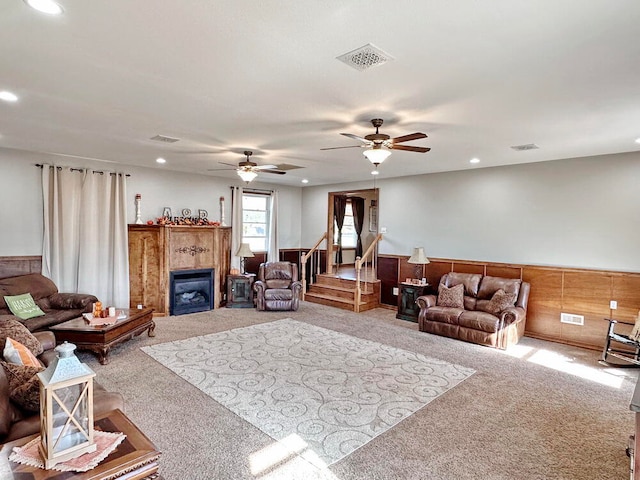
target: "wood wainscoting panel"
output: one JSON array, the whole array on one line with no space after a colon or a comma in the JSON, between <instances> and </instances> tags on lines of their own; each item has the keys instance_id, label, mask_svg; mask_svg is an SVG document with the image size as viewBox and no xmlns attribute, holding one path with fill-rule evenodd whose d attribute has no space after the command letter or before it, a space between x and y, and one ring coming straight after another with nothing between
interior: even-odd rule
<instances>
[{"instance_id":1,"label":"wood wainscoting panel","mask_svg":"<svg viewBox=\"0 0 640 480\"><path fill-rule=\"evenodd\" d=\"M640 275L612 274L612 291L610 300L615 300L617 303L617 310L611 310L610 317L620 320L630 322L635 322L639 314L640 306Z\"/></svg>"},{"instance_id":2,"label":"wood wainscoting panel","mask_svg":"<svg viewBox=\"0 0 640 480\"><path fill-rule=\"evenodd\" d=\"M472 263L460 262L454 261L452 271L461 273L480 274L485 275L485 264L479 263Z\"/></svg>"},{"instance_id":3,"label":"wood wainscoting panel","mask_svg":"<svg viewBox=\"0 0 640 480\"><path fill-rule=\"evenodd\" d=\"M452 263L449 261L434 260L430 260L430 263L426 265L426 270L428 283L433 286L433 288L437 290L440 280L443 275L452 271Z\"/></svg>"},{"instance_id":4,"label":"wood wainscoting panel","mask_svg":"<svg viewBox=\"0 0 640 480\"><path fill-rule=\"evenodd\" d=\"M486 264L486 275L496 277L507 278L522 279L522 267L516 266Z\"/></svg>"},{"instance_id":5,"label":"wood wainscoting panel","mask_svg":"<svg viewBox=\"0 0 640 480\"><path fill-rule=\"evenodd\" d=\"M603 345L606 338L608 323L602 320L610 315L609 303L612 281L611 274L605 272L583 271L564 271L563 276L562 303L562 312L584 316L584 326L562 323L561 338L566 341L578 344L595 345Z\"/></svg>"},{"instance_id":6,"label":"wood wainscoting panel","mask_svg":"<svg viewBox=\"0 0 640 480\"><path fill-rule=\"evenodd\" d=\"M0 256L0 278L12 277L34 273L41 273L42 269L42 258L39 254L38 256Z\"/></svg>"},{"instance_id":7,"label":"wood wainscoting panel","mask_svg":"<svg viewBox=\"0 0 640 480\"><path fill-rule=\"evenodd\" d=\"M400 259L397 257L385 257L379 256L377 264L377 276L380 281L381 295L381 303L386 305L397 306L397 295L393 295L393 288L397 287L399 282L399 263Z\"/></svg>"},{"instance_id":8,"label":"wood wainscoting panel","mask_svg":"<svg viewBox=\"0 0 640 480\"><path fill-rule=\"evenodd\" d=\"M267 256L266 252L254 252L254 257L250 257L246 258L245 263L245 273L251 273L257 275L261 264L266 262L266 258Z\"/></svg>"},{"instance_id":9,"label":"wood wainscoting panel","mask_svg":"<svg viewBox=\"0 0 640 480\"><path fill-rule=\"evenodd\" d=\"M532 267L523 267L523 281L530 283L530 292L527 310L527 317L525 329L527 335L558 338L561 334L560 316L562 304L562 288L563 274L561 270Z\"/></svg>"}]
</instances>

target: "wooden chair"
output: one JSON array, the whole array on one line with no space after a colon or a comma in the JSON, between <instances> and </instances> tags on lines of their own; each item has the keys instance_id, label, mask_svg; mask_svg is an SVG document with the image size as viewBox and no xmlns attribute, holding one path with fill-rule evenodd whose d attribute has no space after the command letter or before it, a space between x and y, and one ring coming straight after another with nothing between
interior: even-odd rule
<instances>
[{"instance_id":1,"label":"wooden chair","mask_svg":"<svg viewBox=\"0 0 640 480\"><path fill-rule=\"evenodd\" d=\"M602 355L601 361L608 365L619 367L633 367L640 366L640 313L639 311L638 319L633 323L612 319L605 319L609 324L606 340ZM614 331L616 324L620 324L634 326L630 334L625 334ZM609 356L614 357L628 363L622 365L618 362L609 362Z\"/></svg>"}]
</instances>

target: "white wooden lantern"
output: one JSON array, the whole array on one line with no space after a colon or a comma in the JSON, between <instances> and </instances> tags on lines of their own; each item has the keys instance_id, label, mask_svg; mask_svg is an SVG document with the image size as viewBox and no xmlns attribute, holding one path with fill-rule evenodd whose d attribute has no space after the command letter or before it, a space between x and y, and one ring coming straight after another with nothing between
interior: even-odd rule
<instances>
[{"instance_id":1,"label":"white wooden lantern","mask_svg":"<svg viewBox=\"0 0 640 480\"><path fill-rule=\"evenodd\" d=\"M93 378L95 374L88 366L80 362L74 353L76 345L65 342L55 348L57 356L45 371L38 373L40 384L40 425L41 437L40 450L46 469L50 469L56 464L96 450L94 439L93 412Z\"/></svg>"}]
</instances>

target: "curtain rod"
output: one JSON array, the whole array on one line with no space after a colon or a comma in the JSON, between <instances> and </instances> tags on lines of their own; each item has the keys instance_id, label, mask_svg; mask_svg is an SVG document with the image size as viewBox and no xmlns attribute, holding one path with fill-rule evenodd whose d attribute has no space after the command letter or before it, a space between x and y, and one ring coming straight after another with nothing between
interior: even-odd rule
<instances>
[{"instance_id":1,"label":"curtain rod","mask_svg":"<svg viewBox=\"0 0 640 480\"><path fill-rule=\"evenodd\" d=\"M90 169L85 169L81 168L65 166L60 166L40 164L35 164L35 166L42 169L46 166L50 168L57 168L58 170L62 170L62 168L69 168L69 170L73 172L73 171L82 172ZM91 170L91 172L95 174L99 174L103 175L104 173L108 173L111 175L122 175L116 172L107 172L99 170ZM132 175L128 174L123 174L127 177L129 177Z\"/></svg>"},{"instance_id":2,"label":"curtain rod","mask_svg":"<svg viewBox=\"0 0 640 480\"><path fill-rule=\"evenodd\" d=\"M250 188L244 188L243 186L243 191L249 193L260 193L269 194L274 193L274 190L265 190ZM235 186L230 186L231 189L239 188L241 187Z\"/></svg>"}]
</instances>

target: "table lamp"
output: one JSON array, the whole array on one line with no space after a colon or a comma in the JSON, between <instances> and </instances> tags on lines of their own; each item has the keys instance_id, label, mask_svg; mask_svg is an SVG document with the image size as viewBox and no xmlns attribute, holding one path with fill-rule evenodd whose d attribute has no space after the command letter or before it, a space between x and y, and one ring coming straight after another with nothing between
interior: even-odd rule
<instances>
[{"instance_id":1,"label":"table lamp","mask_svg":"<svg viewBox=\"0 0 640 480\"><path fill-rule=\"evenodd\" d=\"M414 277L418 279L424 278L422 274L422 266L426 264L430 263L428 259L425 255L423 247L414 247L412 256L408 259L408 263L415 264Z\"/></svg>"},{"instance_id":2,"label":"table lamp","mask_svg":"<svg viewBox=\"0 0 640 480\"><path fill-rule=\"evenodd\" d=\"M245 268L245 259L254 257L254 255L250 248L249 243L241 243L241 244L236 253L236 256L240 257L241 272L243 275L246 273Z\"/></svg>"}]
</instances>

